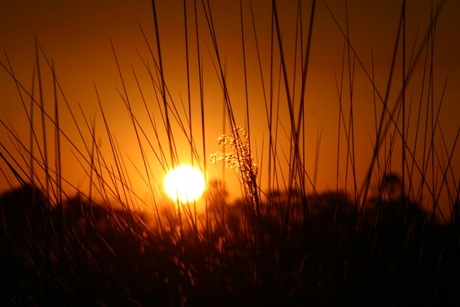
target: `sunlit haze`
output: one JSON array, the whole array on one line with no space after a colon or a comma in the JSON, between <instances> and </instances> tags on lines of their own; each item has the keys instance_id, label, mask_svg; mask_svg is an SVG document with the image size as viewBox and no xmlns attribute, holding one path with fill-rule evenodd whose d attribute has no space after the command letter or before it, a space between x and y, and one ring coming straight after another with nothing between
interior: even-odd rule
<instances>
[{"instance_id":1,"label":"sunlit haze","mask_svg":"<svg viewBox=\"0 0 460 307\"><path fill-rule=\"evenodd\" d=\"M103 177L110 195L127 195L120 192L125 189L134 195L135 201L148 203L162 188L162 180L172 166L184 163L198 165L213 179L224 182L232 200L242 196L241 182L234 170L210 161L210 154L224 151L218 138L230 131L233 124L244 126L250 136L252 157L259 167L258 182L262 190L287 189L290 183L288 174L293 155L292 139L298 129L300 159L307 178L304 183L308 192L342 189L356 195L365 181L373 156L382 110L391 110L398 104L403 75L412 70L405 89L405 114L401 108L382 119L389 126L382 138L378 162L373 168L372 185L376 186L379 174L389 170L408 176L413 183L412 195L428 194L427 207L434 198L447 205L455 196L460 173L459 146L455 146L459 130L460 96L460 41L459 1L448 1L441 13L433 38L425 38L434 6L431 1L407 1L404 46L397 38L401 7L400 1L347 1L318 1L311 35L311 49L306 50L309 25L310 5L297 6L297 1L277 1L282 49L276 42L277 33L272 32L272 12L269 0L243 1L241 19L239 1L209 1L215 37L210 33L208 9L197 0L196 12L192 1L188 1L184 19L183 1L157 1L157 38L151 1L3 1L0 5L0 43L2 47L0 76L1 162L0 188L3 192L19 182L4 159L21 172L20 177L37 181L45 188L44 176L48 172L51 179L62 173L62 187L74 194L75 188L104 198L100 182ZM304 88L302 82L302 71L305 67L308 71ZM402 144L409 147L401 161ZM403 133L391 121L404 125ZM228 119L230 101L234 118ZM427 181L436 192L423 187ZM395 47L395 69L391 70ZM34 165L34 176L27 166ZM47 115L42 118L41 104ZM58 135L61 147L55 146ZM160 64L164 81L160 81ZM56 121L61 131L56 133ZM30 153L37 159L31 162Z\"/></svg>"}]
</instances>

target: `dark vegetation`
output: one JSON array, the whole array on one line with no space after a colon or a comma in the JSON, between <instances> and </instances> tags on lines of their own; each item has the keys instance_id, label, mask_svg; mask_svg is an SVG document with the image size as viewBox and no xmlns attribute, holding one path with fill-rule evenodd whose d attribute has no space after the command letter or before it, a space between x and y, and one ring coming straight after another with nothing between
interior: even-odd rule
<instances>
[{"instance_id":1,"label":"dark vegetation","mask_svg":"<svg viewBox=\"0 0 460 307\"><path fill-rule=\"evenodd\" d=\"M425 213L402 195L392 198L374 198L374 204L360 213L345 193L328 193L310 196L302 201L294 191L287 193L273 193L270 204L262 204L257 238L253 231L254 217L243 202L230 205L222 203L213 207L208 226L200 229L184 226L180 229L170 216L161 233L147 226L141 214L94 203L77 196L66 200L61 207L51 207L47 198L38 188L28 185L1 195L1 257L2 301L8 305L177 305L235 304L252 300L260 303L296 305L329 305L342 304L375 305L440 304L457 302L460 298L459 227L435 225ZM308 208L306 223L302 216L304 208Z\"/></svg>"},{"instance_id":2,"label":"dark vegetation","mask_svg":"<svg viewBox=\"0 0 460 307\"><path fill-rule=\"evenodd\" d=\"M316 1L308 2L309 10L301 9L304 2L299 1L294 52L295 68L288 68L278 17L277 0L271 3L270 58L266 64L258 46L254 47L259 68L262 84L267 127L263 127L267 144L263 149L259 171L251 140L251 118L247 112L243 128L238 126L227 84L226 71L209 1L184 2L184 11L192 10L195 19L184 19L187 58L196 51L197 71L190 69L193 65L187 61L187 86L198 79L199 107L192 108L190 93L185 102L174 100L169 91L162 60L161 32L153 0L155 44L146 43L149 53L143 61L151 87L146 91L132 68L139 99L132 99L127 88L128 76L122 69L112 45L122 87L118 92L129 116L142 161L137 169L149 189L152 203L149 215L136 209L137 196L125 167L125 156L116 141L96 88L96 94L104 128L96 133L96 120L82 113L81 121L64 94L51 61L37 41L33 86L30 91L17 77L7 56L0 66L15 83L31 129L28 136L19 135L11 124L1 120L0 124L11 142L0 145L1 171L10 184L18 187L3 194L0 199L0 255L1 305L81 306L126 306L235 305L252 301L261 305L458 305L460 301L460 213L458 175L453 164L460 127L451 148L438 122L444 99L434 97L434 58L436 23L445 0L432 7L429 24L410 48L405 33L405 0L402 7L389 75L383 90L374 81L374 70L364 65L349 39L348 25L340 25L332 12L330 14L343 38L343 64L337 81L338 103L337 182L348 182L345 190L316 191L317 161L313 173L306 169L312 156L307 154L306 109L310 102L306 90L309 56ZM186 137L193 162L205 169L210 156L203 141L207 138L204 122L211 115L206 113L204 74L201 70L203 55L210 56L223 98L223 136L220 141L225 151L212 156L214 160L234 169L240 181L242 199L229 204L225 188L218 182L210 182L205 199L206 210L198 215L191 206L173 206L164 211L156 195L152 157L156 158L165 172L180 161L175 138ZM354 74L359 70L365 76L374 97L375 126L369 167L361 186L356 170L354 116ZM87 177L89 193L72 185L61 169L63 148L70 148ZM62 110L69 111L78 135L71 139L60 123ZM447 194L445 206L451 215L436 221L442 194ZM259 39L255 26L252 32L242 31L242 42ZM97 140L105 132L109 149L103 153ZM245 60L240 81L249 88ZM200 113L202 122L192 128L192 113ZM280 109L290 113L287 122L277 115ZM289 140L289 149L278 146L284 136ZM148 114L149 122L141 125L140 113ZM248 51L241 46L243 59L249 60ZM262 180L269 183L265 191L259 186ZM413 105L408 96L421 96ZM421 80L414 80L415 71L422 74ZM396 71L402 72L402 80L396 80ZM393 102L390 88L398 93ZM250 102L246 95L245 108L249 110ZM44 83L47 72L52 82ZM133 107L134 101L140 105L141 111ZM374 191L371 186L374 182L380 182ZM253 28L241 22L241 28ZM188 108L184 116L179 110ZM286 160L287 170L280 163Z\"/></svg>"}]
</instances>

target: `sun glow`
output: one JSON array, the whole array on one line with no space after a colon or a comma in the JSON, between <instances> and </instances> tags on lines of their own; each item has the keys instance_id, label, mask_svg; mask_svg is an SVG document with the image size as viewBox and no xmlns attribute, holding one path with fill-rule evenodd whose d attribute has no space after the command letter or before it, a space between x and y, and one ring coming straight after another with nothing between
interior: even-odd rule
<instances>
[{"instance_id":1,"label":"sun glow","mask_svg":"<svg viewBox=\"0 0 460 307\"><path fill-rule=\"evenodd\" d=\"M181 165L168 172L164 180L164 187L165 191L170 198L175 201L179 201L182 203L187 203L195 201L200 198L204 191L205 187L205 180L203 175L201 171L194 167L187 165Z\"/></svg>"}]
</instances>

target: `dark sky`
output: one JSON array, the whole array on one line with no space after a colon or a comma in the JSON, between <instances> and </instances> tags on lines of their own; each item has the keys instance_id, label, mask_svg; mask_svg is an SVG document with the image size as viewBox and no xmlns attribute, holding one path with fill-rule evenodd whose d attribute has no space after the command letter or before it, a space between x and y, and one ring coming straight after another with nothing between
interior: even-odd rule
<instances>
[{"instance_id":1,"label":"dark sky","mask_svg":"<svg viewBox=\"0 0 460 307\"><path fill-rule=\"evenodd\" d=\"M112 41L136 116L153 141L157 139L142 104L136 76L145 96L151 102L157 100L145 65L153 69L155 65L142 34L141 27L157 57L151 1L60 1L54 0L32 1L9 1L0 2L0 44L3 49L0 60L7 67L8 57L17 78L28 91L38 97L38 79L34 72L36 38L49 60L53 61L58 78L79 125L86 131L83 138L87 142L91 139L85 122L95 121L96 133L101 150L109 157L111 153L96 95L96 87L111 129L131 174L131 179L141 195L145 192L144 176L138 176L136 169L142 169L142 159L128 112L123 102L123 89L110 41ZM337 83L344 67L343 105L348 119L349 100L353 98L357 180L360 185L368 168L375 136L374 95L371 84L356 59L352 61L353 79L349 83L344 39L326 6L345 32L347 17L350 42L368 73L374 70L376 88L383 97L388 81L402 1L349 0L347 12L344 1L328 0L317 2L306 91L305 130L306 170L313 177L315 161L319 162L316 185L320 190L345 186L346 150L344 140L339 152L340 168L337 176L337 147L339 98ZM447 1L437 24L433 56L427 58L433 61L433 91L429 90L425 59L423 55L406 92L411 110L408 116L408 140L415 143L417 111L420 105L427 105L429 96L435 110L442 103L435 141L439 150L436 165L447 165L459 126L460 68L460 1ZM204 88L206 153L201 149L203 140L200 128L201 123L195 24L192 1L188 1L187 19L190 44L191 102L193 133L200 157L198 163L201 167L207 159L209 177L220 177L220 167L209 165L209 155L220 149L216 141L224 131L222 116L223 94L215 72L216 59L202 7L199 2L198 24ZM188 120L188 112L183 1L156 1L165 80L182 122ZM227 78L230 96L238 124L246 126L245 96L239 2L214 0L210 4L222 61ZM270 91L263 92L248 0L243 0L243 14L250 108L250 125L255 159L261 166L261 172L266 171L268 132L264 100ZM285 169L289 152L289 125L287 107L280 87L278 46L271 47L271 1L253 0L255 26L260 50L263 78L266 88L270 83L270 53L274 50L273 94L279 97L278 148L280 168ZM297 1L279 1L278 6L282 39L290 85L295 99L299 97L299 67L294 80L294 65L300 66L300 42L296 40ZM2 69L0 73L0 119L12 128L24 143L28 144L28 127L26 115L11 77ZM407 0L406 21L406 51L408 63L413 49L418 50L428 27L431 9L439 1ZM79 188L84 189L90 184L80 164L85 164L71 144L63 144L63 175ZM78 148L85 148L64 101L64 97L59 96L60 124ZM42 53L40 60L47 111L52 114L54 106L52 78ZM173 120L174 141L183 162L190 163L190 150L178 124ZM402 55L399 49L395 69L394 85L390 89L389 104L393 105L402 83ZM155 182L161 182L164 170L152 150L148 153ZM306 0L302 6L303 44L307 35L310 4ZM2 125L0 140L10 153L15 153L14 144ZM460 173L459 153L457 148L450 169L456 174ZM160 107L155 101L150 110L161 127ZM160 142L152 141L167 151L164 126L159 133ZM423 142L418 139L417 155L423 166ZM458 176L449 175L451 187L458 184ZM396 156L391 162L397 171L401 164ZM321 130L321 142L317 159L317 139ZM3 191L8 185L2 175L0 185ZM48 128L50 145L54 140L52 130ZM441 167L432 178L436 178L445 168ZM3 172L8 173L4 163L0 162ZM376 101L378 113L383 105ZM238 188L233 188L233 195L238 194ZM433 185L441 186L437 178ZM447 78L446 92L442 92ZM235 175L228 182L236 182Z\"/></svg>"}]
</instances>

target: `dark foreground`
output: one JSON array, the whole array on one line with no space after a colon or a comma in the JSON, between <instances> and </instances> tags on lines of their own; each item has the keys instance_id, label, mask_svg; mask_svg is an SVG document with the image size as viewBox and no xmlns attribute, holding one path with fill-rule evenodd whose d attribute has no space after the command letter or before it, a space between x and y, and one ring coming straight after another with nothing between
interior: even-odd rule
<instances>
[{"instance_id":1,"label":"dark foreground","mask_svg":"<svg viewBox=\"0 0 460 307\"><path fill-rule=\"evenodd\" d=\"M55 305L116 306L233 305L250 301L265 305L416 305L460 304L460 257L458 225L437 226L414 205L400 197L397 201L375 200L375 206L363 213L358 213L344 194L332 193L302 199L274 193L272 204L265 204L257 219L245 205L229 206L216 202L206 218L183 214L180 223L174 214L162 216L162 226L147 227L143 217L131 211L100 206L78 197L65 201L62 206L52 206L38 189L27 186L1 195L0 276L2 282L1 305Z\"/></svg>"}]
</instances>

